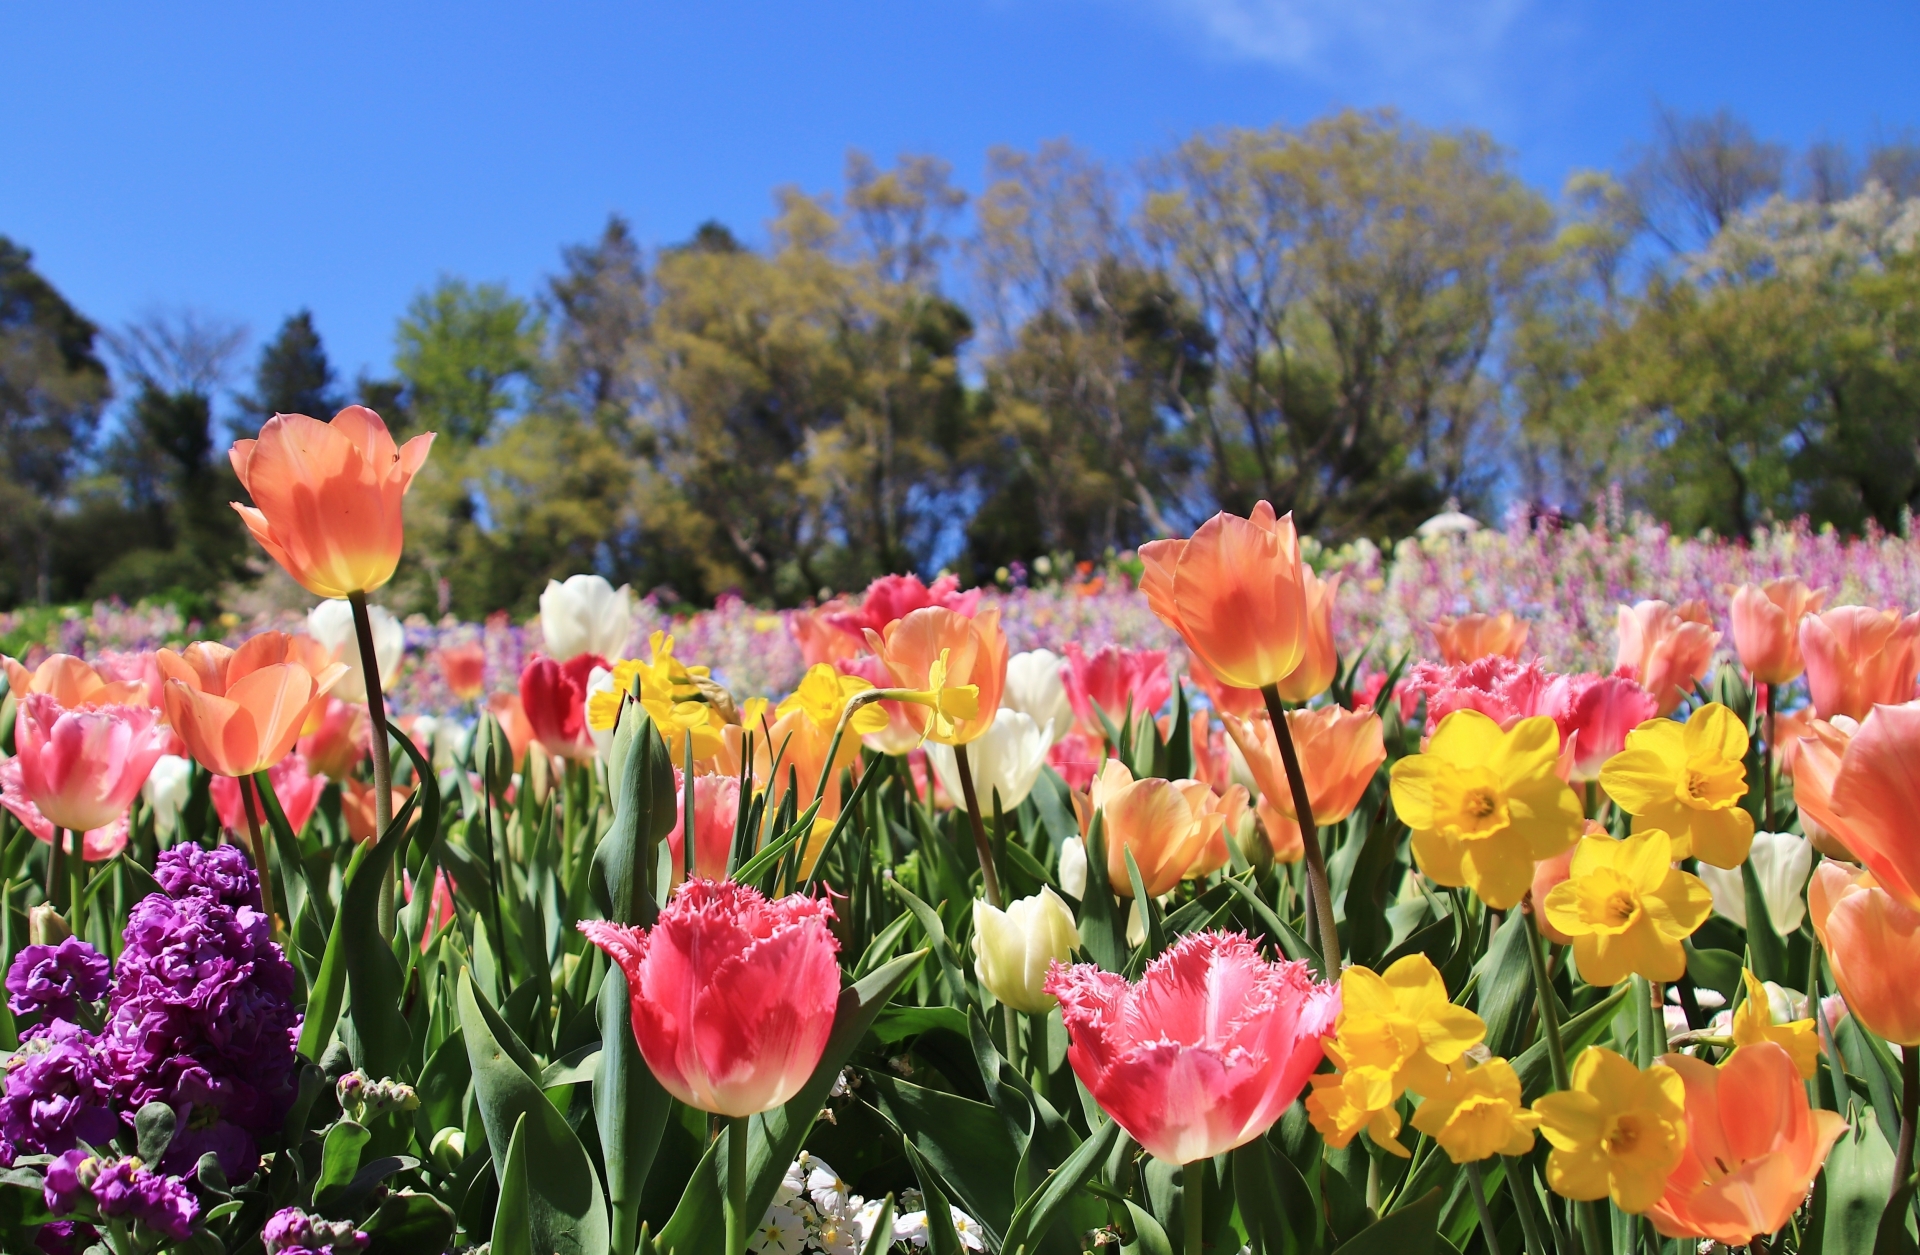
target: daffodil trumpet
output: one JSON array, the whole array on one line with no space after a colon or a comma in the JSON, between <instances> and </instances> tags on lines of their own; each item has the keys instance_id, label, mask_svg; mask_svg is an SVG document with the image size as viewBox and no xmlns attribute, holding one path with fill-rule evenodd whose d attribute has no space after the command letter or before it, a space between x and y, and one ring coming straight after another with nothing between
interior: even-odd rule
<instances>
[{"instance_id":1,"label":"daffodil trumpet","mask_svg":"<svg viewBox=\"0 0 1920 1255\"><path fill-rule=\"evenodd\" d=\"M1323 850L1319 841L1308 788L1276 684L1268 684L1261 688L1289 782L1306 863L1308 884L1313 906L1317 947L1322 955L1322 970L1330 978L1340 970L1339 943L1335 926L1329 877Z\"/></svg>"}]
</instances>

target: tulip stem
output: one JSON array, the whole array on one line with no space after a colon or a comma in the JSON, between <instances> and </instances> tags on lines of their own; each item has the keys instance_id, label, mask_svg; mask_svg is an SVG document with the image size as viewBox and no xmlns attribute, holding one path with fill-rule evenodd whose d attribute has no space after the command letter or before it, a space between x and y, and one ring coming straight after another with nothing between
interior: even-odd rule
<instances>
[{"instance_id":1,"label":"tulip stem","mask_svg":"<svg viewBox=\"0 0 1920 1255\"><path fill-rule=\"evenodd\" d=\"M365 685L369 716L375 816L375 841L383 839L392 818L391 768L387 726L382 689L365 591L353 591L348 598L353 616ZM382 887L378 917L379 930L384 940L391 941L396 927L393 876L390 870Z\"/></svg>"},{"instance_id":2,"label":"tulip stem","mask_svg":"<svg viewBox=\"0 0 1920 1255\"><path fill-rule=\"evenodd\" d=\"M749 1224L746 1214L748 1128L750 1117L729 1117L727 1121L728 1147L727 1213L726 1220L728 1255L742 1255L748 1242Z\"/></svg>"},{"instance_id":3,"label":"tulip stem","mask_svg":"<svg viewBox=\"0 0 1920 1255\"><path fill-rule=\"evenodd\" d=\"M988 904L996 909L1005 909L994 861L992 849L983 822L975 785L970 767L967 748L964 744L953 745L958 773L974 837Z\"/></svg>"},{"instance_id":4,"label":"tulip stem","mask_svg":"<svg viewBox=\"0 0 1920 1255\"><path fill-rule=\"evenodd\" d=\"M1766 831L1775 831L1774 798L1775 696L1772 684L1758 686L1764 694L1765 745L1759 760L1763 778L1764 800L1763 811Z\"/></svg>"},{"instance_id":5,"label":"tulip stem","mask_svg":"<svg viewBox=\"0 0 1920 1255\"><path fill-rule=\"evenodd\" d=\"M1540 1218L1536 1211L1539 1199L1534 1195L1533 1170L1530 1160L1524 1157L1507 1156L1503 1158L1507 1182L1523 1232L1524 1248L1531 1255L1549 1255L1555 1248L1541 1229Z\"/></svg>"},{"instance_id":6,"label":"tulip stem","mask_svg":"<svg viewBox=\"0 0 1920 1255\"><path fill-rule=\"evenodd\" d=\"M1491 1215L1485 1191L1481 1164L1477 1161L1470 1161L1465 1166L1471 1194L1490 1255L1502 1255L1502 1251Z\"/></svg>"},{"instance_id":7,"label":"tulip stem","mask_svg":"<svg viewBox=\"0 0 1920 1255\"><path fill-rule=\"evenodd\" d=\"M260 886L264 913L271 929L275 908L266 845L262 831L259 812L260 806L257 796L258 781L250 777L243 777L238 780L248 823L253 855Z\"/></svg>"},{"instance_id":8,"label":"tulip stem","mask_svg":"<svg viewBox=\"0 0 1920 1255\"><path fill-rule=\"evenodd\" d=\"M1196 1160L1185 1165L1182 1170L1183 1205L1185 1238L1184 1255L1202 1255L1204 1227L1203 1200L1204 1178L1207 1167L1207 1160Z\"/></svg>"},{"instance_id":9,"label":"tulip stem","mask_svg":"<svg viewBox=\"0 0 1920 1255\"><path fill-rule=\"evenodd\" d=\"M66 831L56 827L49 851L45 896L48 903L58 909L63 905L60 900L66 886L65 849Z\"/></svg>"},{"instance_id":10,"label":"tulip stem","mask_svg":"<svg viewBox=\"0 0 1920 1255\"><path fill-rule=\"evenodd\" d=\"M1567 1090L1571 1087L1570 1073L1561 1035L1557 1000L1553 994L1535 912L1537 907L1529 893L1522 902L1521 909L1527 936L1530 963L1536 991L1539 1016L1543 1036L1546 1042L1555 1090Z\"/></svg>"},{"instance_id":11,"label":"tulip stem","mask_svg":"<svg viewBox=\"0 0 1920 1255\"><path fill-rule=\"evenodd\" d=\"M84 854L84 833L78 830L68 829L66 835L69 845L67 864L70 887L70 922L74 935L86 941L85 924L85 892L86 870Z\"/></svg>"},{"instance_id":12,"label":"tulip stem","mask_svg":"<svg viewBox=\"0 0 1920 1255\"><path fill-rule=\"evenodd\" d=\"M1015 1074L1024 1077L1023 1064L1023 1053L1021 1048L1019 1014L1011 1005L1002 1003L1007 1050L1006 1055L1007 1061Z\"/></svg>"},{"instance_id":13,"label":"tulip stem","mask_svg":"<svg viewBox=\"0 0 1920 1255\"><path fill-rule=\"evenodd\" d=\"M1902 1047L1901 1076L1902 1087L1900 1128L1893 1174L1893 1197L1897 1198L1915 1172L1916 1123L1920 1121L1920 1047L1910 1046Z\"/></svg>"},{"instance_id":14,"label":"tulip stem","mask_svg":"<svg viewBox=\"0 0 1920 1255\"><path fill-rule=\"evenodd\" d=\"M1303 845L1318 944L1322 957L1323 979L1334 980L1340 972L1340 949L1334 919L1329 877L1312 810L1310 795L1276 685L1270 684L1261 688L1288 778Z\"/></svg>"}]
</instances>

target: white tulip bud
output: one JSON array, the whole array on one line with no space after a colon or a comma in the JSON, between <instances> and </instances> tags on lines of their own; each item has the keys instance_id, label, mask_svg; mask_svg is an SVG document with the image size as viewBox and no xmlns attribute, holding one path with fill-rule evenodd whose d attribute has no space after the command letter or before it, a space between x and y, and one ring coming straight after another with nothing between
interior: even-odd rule
<instances>
[{"instance_id":1,"label":"white tulip bud","mask_svg":"<svg viewBox=\"0 0 1920 1255\"><path fill-rule=\"evenodd\" d=\"M1079 940L1077 926L1067 905L1045 886L1037 895L1011 902L1004 912L976 898L973 905L973 946L977 974L982 984L1001 1002L1017 1010L1033 1014L1044 1013L1055 1004L1055 998L1041 989L1051 962L1067 962Z\"/></svg>"}]
</instances>

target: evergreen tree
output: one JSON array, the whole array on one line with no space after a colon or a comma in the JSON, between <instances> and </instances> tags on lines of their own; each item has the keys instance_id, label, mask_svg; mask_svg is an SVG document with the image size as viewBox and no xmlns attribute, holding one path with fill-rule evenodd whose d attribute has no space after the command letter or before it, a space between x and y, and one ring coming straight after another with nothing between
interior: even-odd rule
<instances>
[{"instance_id":1,"label":"evergreen tree","mask_svg":"<svg viewBox=\"0 0 1920 1255\"><path fill-rule=\"evenodd\" d=\"M274 339L264 347L256 370L253 395L239 398L241 413L235 422L242 436L255 435L260 425L276 413L304 414L324 420L330 418L344 403L335 391L336 376L308 309L302 309L286 319Z\"/></svg>"}]
</instances>

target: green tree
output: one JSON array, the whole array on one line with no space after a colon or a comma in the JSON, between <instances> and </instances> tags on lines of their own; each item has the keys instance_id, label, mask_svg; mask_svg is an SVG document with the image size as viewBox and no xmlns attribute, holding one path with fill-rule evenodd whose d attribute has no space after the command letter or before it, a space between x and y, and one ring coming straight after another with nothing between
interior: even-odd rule
<instances>
[{"instance_id":1,"label":"green tree","mask_svg":"<svg viewBox=\"0 0 1920 1255\"><path fill-rule=\"evenodd\" d=\"M304 308L286 319L273 340L264 347L256 368L252 395L239 398L238 434L251 437L273 414L303 414L324 420L330 418L344 403L335 390L336 377L309 311Z\"/></svg>"}]
</instances>

